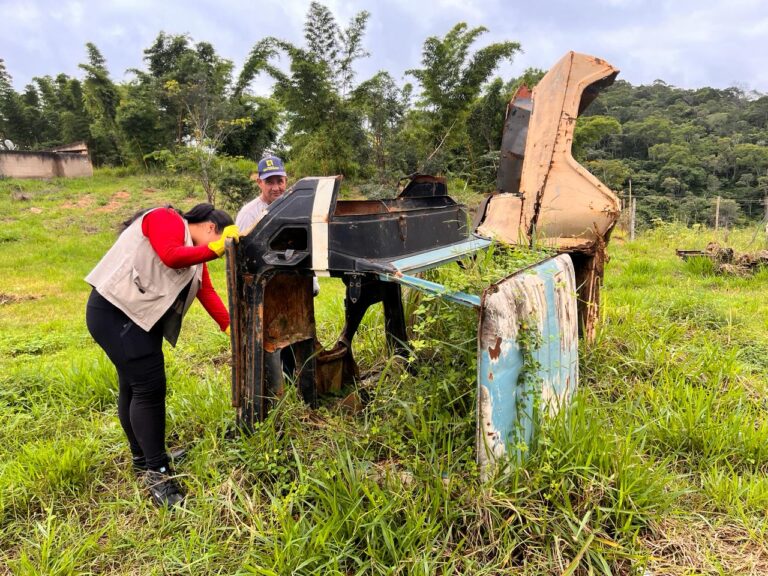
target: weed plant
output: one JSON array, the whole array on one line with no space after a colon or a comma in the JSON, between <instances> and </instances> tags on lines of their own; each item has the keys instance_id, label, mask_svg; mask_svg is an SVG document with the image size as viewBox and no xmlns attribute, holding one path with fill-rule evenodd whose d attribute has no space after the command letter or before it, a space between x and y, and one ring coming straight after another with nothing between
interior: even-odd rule
<instances>
[{"instance_id":1,"label":"weed plant","mask_svg":"<svg viewBox=\"0 0 768 576\"><path fill-rule=\"evenodd\" d=\"M600 328L595 343L582 346L580 387L571 409L543 422L539 442L521 465L500 469L489 481L481 481L475 461L476 312L436 299L408 297L412 363L385 353L381 311L369 311L354 346L374 395L367 409L353 415L328 398L317 411L307 409L290 386L276 408L248 437L236 433L229 398L229 342L199 306L192 306L177 348L167 348L169 444L189 447L189 457L177 468L190 495L185 508L171 512L155 509L134 477L115 407L116 378L113 368L86 332L83 313L89 290L82 279L115 239L115 225L139 208L170 203L186 209L201 199L177 179L98 172L91 180L0 181L0 486L0 574L417 574L768 574L765 546L768 458L765 389L768 373L768 273L748 278L712 277L690 269L674 255L675 248L697 248L725 234L673 225L658 226L631 243L617 233L610 244ZM330 344L341 330L343 285L325 279L315 308L322 341ZM505 270L491 271L496 255L476 274L458 266L444 268L442 280L448 288L476 293ZM728 244L743 250L755 250L752 230L729 232ZM214 284L224 294L224 266L218 261L210 264Z\"/></svg>"}]
</instances>

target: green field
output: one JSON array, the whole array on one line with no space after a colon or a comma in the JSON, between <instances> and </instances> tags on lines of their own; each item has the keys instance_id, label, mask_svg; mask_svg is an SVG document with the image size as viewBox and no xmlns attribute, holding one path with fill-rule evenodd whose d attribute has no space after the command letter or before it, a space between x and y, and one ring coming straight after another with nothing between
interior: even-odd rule
<instances>
[{"instance_id":1,"label":"green field","mask_svg":"<svg viewBox=\"0 0 768 576\"><path fill-rule=\"evenodd\" d=\"M350 413L329 397L316 412L308 410L291 390L270 417L249 437L238 436L229 399L229 340L197 304L188 315L177 349L167 348L169 445L190 447L190 457L177 468L189 493L188 506L171 512L155 509L130 470L128 449L115 412L115 371L85 330L84 311L88 288L82 279L114 240L117 224L139 208L169 203L185 209L197 203L182 180L159 176L117 176L104 170L90 180L0 181L0 573L17 574L581 574L768 574L768 403L768 269L746 278L714 275L701 261L680 262L674 248L702 249L710 239L750 252L766 247L766 236L752 229L729 232L661 225L630 242L617 233L610 244L601 328L592 347L582 345L580 390L571 411L545 424L541 440L522 465L481 483L474 461L475 407L473 317L441 302L408 300L418 368L408 372L403 360L386 356L379 310L369 312L356 343L356 354L374 399L364 412ZM342 285L328 279L316 304L322 343L331 344L343 322ZM210 264L215 286L225 295L223 261Z\"/></svg>"}]
</instances>

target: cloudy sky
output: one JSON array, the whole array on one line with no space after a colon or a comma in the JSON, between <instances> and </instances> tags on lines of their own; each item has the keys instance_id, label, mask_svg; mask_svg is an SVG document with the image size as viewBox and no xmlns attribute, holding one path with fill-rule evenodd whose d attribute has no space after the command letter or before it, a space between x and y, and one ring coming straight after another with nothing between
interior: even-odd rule
<instances>
[{"instance_id":1,"label":"cloudy sky","mask_svg":"<svg viewBox=\"0 0 768 576\"><path fill-rule=\"evenodd\" d=\"M519 75L528 67L547 69L570 49L602 57L621 70L620 77L636 85L650 83L657 79L682 88L735 86L768 94L768 2L764 0L544 0L533 1L505 0L325 0L342 26L357 12L364 9L371 13L364 45L372 56L358 63L358 80L364 80L383 68L402 81L405 69L419 66L423 41L429 36L445 34L456 22L465 21L471 26L485 26L489 30L475 46L508 39L521 43L523 51L497 71L506 79ZM195 41L210 41L220 55L233 61L238 71L254 43L265 36L277 36L296 43L302 43L302 27L310 0L0 0L0 53L18 91L34 76L65 74L81 77L77 64L86 60L85 42L94 42L105 56L114 80L124 80L126 68L143 68L142 54L161 30L171 34L188 33ZM253 89L263 94L268 88L268 79L260 79Z\"/></svg>"}]
</instances>

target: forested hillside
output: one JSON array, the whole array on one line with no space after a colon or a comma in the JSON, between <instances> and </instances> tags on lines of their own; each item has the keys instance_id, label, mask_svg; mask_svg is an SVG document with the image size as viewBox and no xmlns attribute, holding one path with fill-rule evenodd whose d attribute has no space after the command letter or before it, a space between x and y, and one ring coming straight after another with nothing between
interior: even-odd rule
<instances>
[{"instance_id":1,"label":"forested hillside","mask_svg":"<svg viewBox=\"0 0 768 576\"><path fill-rule=\"evenodd\" d=\"M647 221L656 216L666 220L677 219L687 223L711 223L713 199L721 195L721 222L732 223L745 219L760 219L764 216L763 200L768 194L768 96L744 92L736 87L722 90L707 87L694 90L679 89L659 81L649 86L634 86L619 80L594 102L587 113L591 115L580 119L576 151L594 173L615 189L627 189L631 178L633 194L640 198L638 214Z\"/></svg>"},{"instance_id":2,"label":"forested hillside","mask_svg":"<svg viewBox=\"0 0 768 576\"><path fill-rule=\"evenodd\" d=\"M443 36L423 40L421 65L399 80L385 70L363 80L355 75L356 62L369 56L365 49L365 34L370 15L363 10L344 27L324 5L312 2L306 18L304 43L300 46L272 36L257 40L245 62L236 64L220 56L210 43L161 32L143 54L143 68L131 70L131 80L117 83L98 47L88 43L79 79L65 75L37 77L18 93L0 59L0 143L8 139L17 149L34 150L79 140L87 140L95 164L164 169L196 174L211 199L219 189L232 204L248 193L247 166L232 158L258 159L266 149L286 157L293 175L341 173L353 181L367 183L360 188L366 194L379 194L379 188L415 171L449 174L466 181L479 192L493 187L505 105L514 89L523 82L533 86L544 72L528 69L521 78L494 78L499 63L513 58L522 46L513 41L479 46L485 28L458 23ZM635 86L620 80L597 99L578 124L573 153L613 189L638 197L638 222L648 224L655 218L693 223L711 223L715 198L720 197L720 222L728 225L763 218L768 185L768 96L735 88L680 89L658 81L649 86ZM260 76L271 80L271 94L254 96L253 81Z\"/></svg>"}]
</instances>

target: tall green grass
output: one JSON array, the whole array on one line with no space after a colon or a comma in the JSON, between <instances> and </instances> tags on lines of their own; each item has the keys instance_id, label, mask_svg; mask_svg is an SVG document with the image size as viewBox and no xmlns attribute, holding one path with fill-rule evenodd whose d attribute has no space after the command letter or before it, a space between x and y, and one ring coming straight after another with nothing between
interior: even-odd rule
<instances>
[{"instance_id":1,"label":"tall green grass","mask_svg":"<svg viewBox=\"0 0 768 576\"><path fill-rule=\"evenodd\" d=\"M142 207L170 202L185 208L198 201L180 181L161 176L98 174L92 179L42 182L0 180L3 227L0 242L0 574L626 574L764 574L768 461L765 392L768 370L768 273L746 278L713 277L675 257L674 248L703 248L710 239L754 251L753 230L719 233L664 224L631 242L617 234L610 245L600 329L594 344L581 347L581 387L570 410L544 422L541 437L521 466L503 468L483 483L475 462L475 313L441 301L408 295L407 306L413 341L410 358L391 358L385 353L381 308L371 309L354 343L372 400L365 410L353 414L328 397L312 412L291 389L250 437L237 434L229 397L229 343L198 305L192 308L177 348L167 348L169 444L189 447L189 457L177 470L190 495L186 508L171 512L154 509L130 470L129 456L114 408L116 378L111 364L91 341L84 326L85 275L113 241L116 222ZM343 285L323 279L316 310L321 342L331 345L343 326ZM444 282L456 288L467 288L465 270L446 268ZM210 264L214 282L224 294L223 262Z\"/></svg>"}]
</instances>

